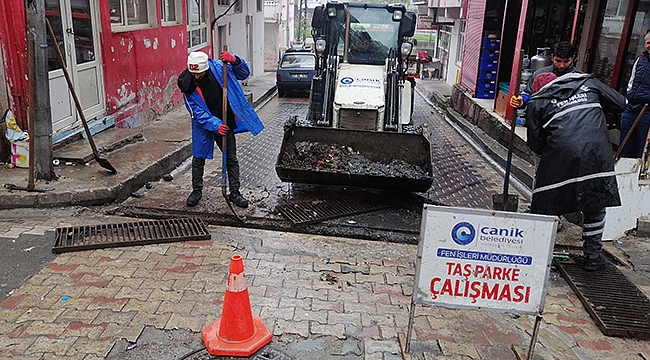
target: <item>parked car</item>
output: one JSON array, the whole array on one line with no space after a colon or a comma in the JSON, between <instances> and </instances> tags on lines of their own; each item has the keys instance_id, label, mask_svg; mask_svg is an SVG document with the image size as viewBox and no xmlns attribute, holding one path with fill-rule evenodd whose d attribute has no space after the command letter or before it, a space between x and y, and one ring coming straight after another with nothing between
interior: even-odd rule
<instances>
[{"instance_id":1,"label":"parked car","mask_svg":"<svg viewBox=\"0 0 650 360\"><path fill-rule=\"evenodd\" d=\"M280 59L276 73L276 82L279 96L284 97L290 91L309 91L311 87L311 82L315 72L316 58L314 53L307 51L297 51L289 49L285 52Z\"/></svg>"}]
</instances>

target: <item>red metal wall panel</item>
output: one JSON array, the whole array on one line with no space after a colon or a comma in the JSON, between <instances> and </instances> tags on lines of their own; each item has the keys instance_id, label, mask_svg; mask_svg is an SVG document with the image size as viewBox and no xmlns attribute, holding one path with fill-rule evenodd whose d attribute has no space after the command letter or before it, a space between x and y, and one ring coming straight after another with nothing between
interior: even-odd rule
<instances>
[{"instance_id":1,"label":"red metal wall panel","mask_svg":"<svg viewBox=\"0 0 650 360\"><path fill-rule=\"evenodd\" d=\"M16 118L18 124L23 130L28 131L26 110L28 105L28 83L27 76L25 16L24 7L24 0L4 0L0 2L0 45L3 47L2 52L4 58L0 60L0 66L5 66L5 75L6 79L0 79L0 86L6 86L9 106Z\"/></svg>"},{"instance_id":2,"label":"red metal wall panel","mask_svg":"<svg viewBox=\"0 0 650 360\"><path fill-rule=\"evenodd\" d=\"M469 0L468 6L467 21L463 54L463 59L461 67L460 84L473 93L475 93L477 82L481 48L483 33L483 27L486 5L486 0Z\"/></svg>"}]
</instances>

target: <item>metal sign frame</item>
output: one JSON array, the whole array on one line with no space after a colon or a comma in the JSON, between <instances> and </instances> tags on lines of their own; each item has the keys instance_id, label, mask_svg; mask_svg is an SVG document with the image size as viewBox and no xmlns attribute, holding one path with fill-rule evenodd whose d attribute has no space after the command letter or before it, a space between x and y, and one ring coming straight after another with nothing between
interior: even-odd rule
<instances>
[{"instance_id":1,"label":"metal sign frame","mask_svg":"<svg viewBox=\"0 0 650 360\"><path fill-rule=\"evenodd\" d=\"M544 306L558 221L558 217L476 209L424 205L423 211L419 246L405 351L409 351L415 306L417 303L461 309L467 309L536 315L535 327L528 356L532 356L534 345Z\"/></svg>"}]
</instances>

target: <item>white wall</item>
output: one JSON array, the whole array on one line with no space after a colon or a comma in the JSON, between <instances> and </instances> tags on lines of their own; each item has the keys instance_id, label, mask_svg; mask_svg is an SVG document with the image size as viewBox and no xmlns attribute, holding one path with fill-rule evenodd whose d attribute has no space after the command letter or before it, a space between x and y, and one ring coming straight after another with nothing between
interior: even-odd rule
<instances>
[{"instance_id":1,"label":"white wall","mask_svg":"<svg viewBox=\"0 0 650 360\"><path fill-rule=\"evenodd\" d=\"M447 66L446 74L445 79L446 83L452 85L456 84L457 73L459 73L461 64L456 62L456 56L459 40L459 36L460 20L454 20L454 25L452 29L452 33L449 52L449 62Z\"/></svg>"},{"instance_id":2,"label":"white wall","mask_svg":"<svg viewBox=\"0 0 650 360\"><path fill-rule=\"evenodd\" d=\"M279 23L268 22L264 24L265 31L264 36L264 58L265 68L268 70L275 70L277 63L279 59L280 50L278 38L279 36Z\"/></svg>"},{"instance_id":3,"label":"white wall","mask_svg":"<svg viewBox=\"0 0 650 360\"><path fill-rule=\"evenodd\" d=\"M242 0L242 11L238 13L234 13L234 8L230 10L228 14L219 19L216 25L214 35L218 26L225 26L226 30L226 41L230 51L244 58L250 67L251 73L251 77L262 76L264 69L264 15L263 8L257 11L257 0ZM220 14L228 7L220 6L215 8L216 15ZM214 48L215 56L221 52L221 49ZM218 40L213 38L213 47L217 45Z\"/></svg>"}]
</instances>

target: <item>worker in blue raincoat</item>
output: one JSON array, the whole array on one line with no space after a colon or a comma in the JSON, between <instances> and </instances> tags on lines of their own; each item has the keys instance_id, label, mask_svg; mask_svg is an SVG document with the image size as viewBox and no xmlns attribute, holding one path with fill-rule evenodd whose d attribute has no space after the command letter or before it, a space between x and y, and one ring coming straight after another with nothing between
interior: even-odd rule
<instances>
[{"instance_id":1,"label":"worker in blue raincoat","mask_svg":"<svg viewBox=\"0 0 650 360\"><path fill-rule=\"evenodd\" d=\"M189 53L188 60L188 67L179 75L178 86L183 93L185 105L192 118L192 186L193 190L187 199L186 204L190 207L196 206L202 197L204 167L206 159L212 159L214 151L214 142L221 150L222 146L222 136L226 135L226 166L228 182L230 191L229 198L235 205L246 208L249 201L243 197L239 190L240 186L239 165L237 158L235 134L248 131L254 135L258 134L265 128L255 111L248 102L238 81L246 79L250 73L247 63L240 57L225 51L221 53L220 60L210 59L206 53L198 51ZM223 66L224 62L228 63L228 71L227 92L228 108L225 122L222 112L223 91L222 87L223 79Z\"/></svg>"}]
</instances>

